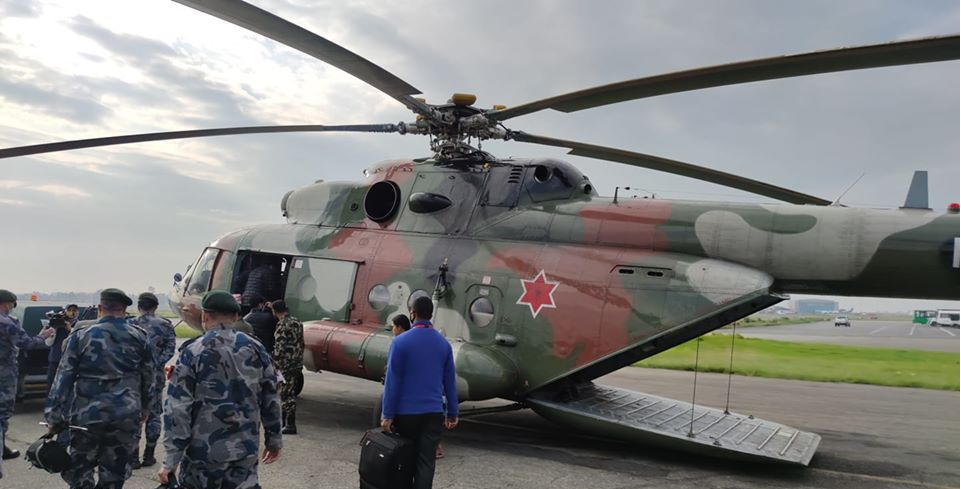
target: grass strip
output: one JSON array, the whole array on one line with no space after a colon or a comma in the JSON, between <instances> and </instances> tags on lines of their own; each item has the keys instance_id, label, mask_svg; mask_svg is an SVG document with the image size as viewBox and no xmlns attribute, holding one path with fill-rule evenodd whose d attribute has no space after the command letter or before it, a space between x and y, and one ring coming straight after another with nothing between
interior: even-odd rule
<instances>
[{"instance_id":1,"label":"grass strip","mask_svg":"<svg viewBox=\"0 0 961 489\"><path fill-rule=\"evenodd\" d=\"M185 324L179 324L175 329L176 334L177 338L193 338L200 335L200 332L196 330Z\"/></svg>"},{"instance_id":2,"label":"grass strip","mask_svg":"<svg viewBox=\"0 0 961 489\"><path fill-rule=\"evenodd\" d=\"M950 390L959 390L959 355L955 353L931 352L916 350L858 347L810 343L794 343L736 336L733 372L739 375L802 380ZM730 362L731 339L729 335L711 334L698 338L701 342L698 371L726 373ZM694 370L696 339L637 363L635 366L678 370Z\"/></svg>"}]
</instances>

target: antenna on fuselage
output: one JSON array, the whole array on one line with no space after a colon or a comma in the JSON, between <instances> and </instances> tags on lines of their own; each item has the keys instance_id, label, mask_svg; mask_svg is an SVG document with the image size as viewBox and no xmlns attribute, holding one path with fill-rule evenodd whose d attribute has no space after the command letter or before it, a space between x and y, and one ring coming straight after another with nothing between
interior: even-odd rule
<instances>
[{"instance_id":1,"label":"antenna on fuselage","mask_svg":"<svg viewBox=\"0 0 961 489\"><path fill-rule=\"evenodd\" d=\"M857 184L867 173L862 173L855 181L830 204L830 206L840 206L844 207L840 203L841 198Z\"/></svg>"}]
</instances>

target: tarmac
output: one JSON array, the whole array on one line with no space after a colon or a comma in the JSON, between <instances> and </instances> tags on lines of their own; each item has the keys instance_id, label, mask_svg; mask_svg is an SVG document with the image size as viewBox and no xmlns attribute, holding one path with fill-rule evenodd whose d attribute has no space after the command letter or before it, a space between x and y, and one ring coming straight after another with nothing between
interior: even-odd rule
<instances>
[{"instance_id":1,"label":"tarmac","mask_svg":"<svg viewBox=\"0 0 961 489\"><path fill-rule=\"evenodd\" d=\"M959 392L754 378L735 376L731 378L730 409L822 434L821 445L808 468L738 463L663 450L655 446L637 447L570 431L549 422L526 410L464 418L457 429L444 434L445 458L438 461L434 487L457 489L504 488L556 489L567 488L614 489L647 488L711 489L758 488L957 488L959 484ZM264 488L356 488L360 438L371 422L372 408L381 390L380 384L328 373L308 373L298 407L299 436L285 436L282 457L277 463L261 467L261 481ZM689 401L693 392L693 373L627 367L596 382ZM19 405L10 423L9 443L22 450L45 430L37 424L42 412L43 399L29 399ZM0 480L0 488L28 489L67 487L58 477L30 467L24 460L5 461L6 478ZM729 377L724 374L698 374L696 402L717 407L725 407ZM135 489L156 488L155 467L136 471L125 487ZM507 402L498 400L463 404L462 409L499 405Z\"/></svg>"},{"instance_id":2,"label":"tarmac","mask_svg":"<svg viewBox=\"0 0 961 489\"><path fill-rule=\"evenodd\" d=\"M835 327L833 321L778 326L756 327L738 327L737 333L747 337L793 342L837 344L842 345L921 350L957 353L961 352L961 335L957 328L931 326L915 324L908 321L888 321L851 319L851 327ZM731 334L733 329L721 329L720 333Z\"/></svg>"}]
</instances>

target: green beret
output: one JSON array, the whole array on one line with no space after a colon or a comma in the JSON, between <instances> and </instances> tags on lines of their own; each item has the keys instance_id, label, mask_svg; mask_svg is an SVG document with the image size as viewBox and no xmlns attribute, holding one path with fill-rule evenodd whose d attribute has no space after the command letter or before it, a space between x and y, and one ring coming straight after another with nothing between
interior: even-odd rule
<instances>
[{"instance_id":1,"label":"green beret","mask_svg":"<svg viewBox=\"0 0 961 489\"><path fill-rule=\"evenodd\" d=\"M154 303L155 305L159 305L159 301L156 295L152 293L148 292L143 292L138 297L138 302L148 301Z\"/></svg>"},{"instance_id":2,"label":"green beret","mask_svg":"<svg viewBox=\"0 0 961 489\"><path fill-rule=\"evenodd\" d=\"M100 301L110 301L124 304L126 306L132 305L132 300L122 290L115 288L108 288L102 290L100 294Z\"/></svg>"},{"instance_id":3,"label":"green beret","mask_svg":"<svg viewBox=\"0 0 961 489\"><path fill-rule=\"evenodd\" d=\"M240 307L235 298L228 292L221 290L213 290L206 293L201 300L201 309L208 311L231 313L240 313Z\"/></svg>"},{"instance_id":4,"label":"green beret","mask_svg":"<svg viewBox=\"0 0 961 489\"><path fill-rule=\"evenodd\" d=\"M13 302L17 302L17 296L13 293L5 289L0 289L0 303Z\"/></svg>"}]
</instances>

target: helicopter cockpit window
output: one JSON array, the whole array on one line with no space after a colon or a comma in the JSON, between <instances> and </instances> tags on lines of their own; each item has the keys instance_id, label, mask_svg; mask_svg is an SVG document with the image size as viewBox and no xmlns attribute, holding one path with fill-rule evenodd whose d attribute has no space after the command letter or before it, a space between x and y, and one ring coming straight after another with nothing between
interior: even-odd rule
<instances>
[{"instance_id":1,"label":"helicopter cockpit window","mask_svg":"<svg viewBox=\"0 0 961 489\"><path fill-rule=\"evenodd\" d=\"M188 281L187 288L188 295L195 296L200 296L207 292L215 263L220 250L213 248L209 248L203 254L193 269Z\"/></svg>"},{"instance_id":2,"label":"helicopter cockpit window","mask_svg":"<svg viewBox=\"0 0 961 489\"><path fill-rule=\"evenodd\" d=\"M541 202L553 200L562 200L570 198L576 182L571 180L571 175L566 174L565 170L556 166L540 165L536 165L529 174L526 187L532 201L537 202Z\"/></svg>"}]
</instances>

